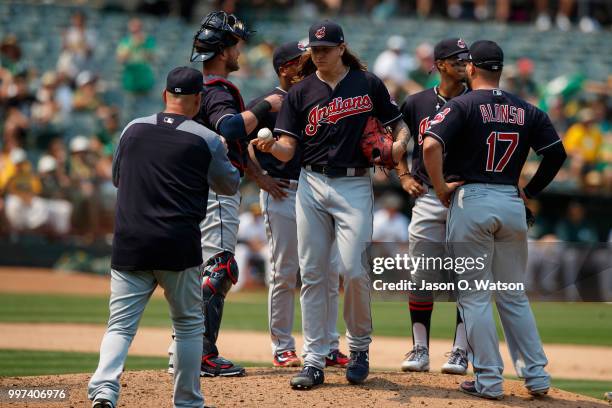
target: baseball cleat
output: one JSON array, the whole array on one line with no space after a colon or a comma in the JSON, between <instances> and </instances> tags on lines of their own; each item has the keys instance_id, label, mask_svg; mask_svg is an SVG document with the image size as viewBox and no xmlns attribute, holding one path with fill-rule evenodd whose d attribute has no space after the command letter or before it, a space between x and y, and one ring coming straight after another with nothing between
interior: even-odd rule
<instances>
[{"instance_id":1,"label":"baseball cleat","mask_svg":"<svg viewBox=\"0 0 612 408\"><path fill-rule=\"evenodd\" d=\"M304 366L301 372L292 377L290 381L290 384L293 389L301 389L305 390L313 388L324 383L324 374L323 370L317 368L312 366Z\"/></svg>"},{"instance_id":2,"label":"baseball cleat","mask_svg":"<svg viewBox=\"0 0 612 408\"><path fill-rule=\"evenodd\" d=\"M528 389L528 393L532 396L537 397L541 397L547 395L549 390L549 387L544 387L546 388L536 389Z\"/></svg>"},{"instance_id":3,"label":"baseball cleat","mask_svg":"<svg viewBox=\"0 0 612 408\"><path fill-rule=\"evenodd\" d=\"M281 353L275 354L273 361L273 365L276 367L299 367L301 364L301 362L295 351L289 350Z\"/></svg>"},{"instance_id":4,"label":"baseball cleat","mask_svg":"<svg viewBox=\"0 0 612 408\"><path fill-rule=\"evenodd\" d=\"M112 404L109 400L104 399L100 398L102 399L97 399L93 401L92 408L114 408Z\"/></svg>"},{"instance_id":5,"label":"baseball cleat","mask_svg":"<svg viewBox=\"0 0 612 408\"><path fill-rule=\"evenodd\" d=\"M336 367L345 368L349 364L350 360L348 357L337 349L333 349L326 357L326 367Z\"/></svg>"},{"instance_id":6,"label":"baseball cleat","mask_svg":"<svg viewBox=\"0 0 612 408\"><path fill-rule=\"evenodd\" d=\"M448 353L449 357L448 361L442 366L441 372L447 374L451 374L462 375L466 374L468 366L468 361L466 352L464 350L457 348L457 349Z\"/></svg>"},{"instance_id":7,"label":"baseball cleat","mask_svg":"<svg viewBox=\"0 0 612 408\"><path fill-rule=\"evenodd\" d=\"M476 389L474 381L465 381L460 384L459 388L462 392L478 397L493 400L503 400L503 394L498 395L496 396L479 393Z\"/></svg>"},{"instance_id":8,"label":"baseball cleat","mask_svg":"<svg viewBox=\"0 0 612 408\"><path fill-rule=\"evenodd\" d=\"M401 370L405 372L426 372L430 370L429 361L429 352L427 347L418 344L408 353L407 353L401 365Z\"/></svg>"},{"instance_id":9,"label":"baseball cleat","mask_svg":"<svg viewBox=\"0 0 612 408\"><path fill-rule=\"evenodd\" d=\"M202 357L200 377L214 377L219 376L226 377L243 376L247 373L244 368L235 364L229 360L219 356L209 355Z\"/></svg>"},{"instance_id":10,"label":"baseball cleat","mask_svg":"<svg viewBox=\"0 0 612 408\"><path fill-rule=\"evenodd\" d=\"M167 373L170 374L174 374L174 357L173 353L169 353L169 359Z\"/></svg>"},{"instance_id":11,"label":"baseball cleat","mask_svg":"<svg viewBox=\"0 0 612 408\"><path fill-rule=\"evenodd\" d=\"M364 382L367 378L369 374L369 351L351 351L350 356L350 361L347 367L346 374L346 379L352 384L360 384Z\"/></svg>"}]
</instances>

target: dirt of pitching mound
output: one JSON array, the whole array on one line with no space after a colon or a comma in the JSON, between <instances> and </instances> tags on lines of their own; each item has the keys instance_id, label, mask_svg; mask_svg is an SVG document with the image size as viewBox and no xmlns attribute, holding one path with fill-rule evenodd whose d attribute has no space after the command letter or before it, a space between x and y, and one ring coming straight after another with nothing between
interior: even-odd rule
<instances>
[{"instance_id":1,"label":"dirt of pitching mound","mask_svg":"<svg viewBox=\"0 0 612 408\"><path fill-rule=\"evenodd\" d=\"M523 407L536 408L578 407L609 408L609 404L595 399L555 389L550 390L549 396L536 399L528 395L521 383L516 381L505 381L505 399L501 401L491 401L469 396L458 391L458 384L469 377L453 376L431 373L411 373L373 372L365 383L359 386L349 386L344 377L344 370L327 369L325 385L311 391L292 391L289 386L289 379L295 373L296 369L254 369L248 369L246 378L202 378L202 387L207 405L218 407L267 407L271 406L298 407L444 407L449 408ZM121 379L122 386L119 407L171 407L172 377L162 371L136 371L124 373ZM13 387L64 388L69 394L69 401L53 403L29 402L10 402L0 400L2 406L13 407L67 407L76 408L92 406L85 393L90 374L53 376L0 378L0 387Z\"/></svg>"}]
</instances>

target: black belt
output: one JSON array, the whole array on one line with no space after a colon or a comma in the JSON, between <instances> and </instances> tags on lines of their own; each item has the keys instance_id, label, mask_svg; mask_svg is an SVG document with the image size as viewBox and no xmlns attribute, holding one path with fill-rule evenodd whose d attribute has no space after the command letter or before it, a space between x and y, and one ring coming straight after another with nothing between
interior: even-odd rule
<instances>
[{"instance_id":1,"label":"black belt","mask_svg":"<svg viewBox=\"0 0 612 408\"><path fill-rule=\"evenodd\" d=\"M364 176L369 173L369 168L365 167L355 168L335 167L323 165L306 165L303 167L307 170L323 174L329 177L351 177Z\"/></svg>"}]
</instances>

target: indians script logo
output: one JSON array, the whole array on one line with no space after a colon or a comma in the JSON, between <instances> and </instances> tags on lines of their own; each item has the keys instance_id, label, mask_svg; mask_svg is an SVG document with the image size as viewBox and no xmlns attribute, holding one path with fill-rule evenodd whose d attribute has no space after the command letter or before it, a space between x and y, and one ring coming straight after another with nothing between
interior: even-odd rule
<instances>
[{"instance_id":1,"label":"indians script logo","mask_svg":"<svg viewBox=\"0 0 612 408\"><path fill-rule=\"evenodd\" d=\"M463 39L459 39L457 42L458 47L464 49L462 48L466 48L466 44Z\"/></svg>"},{"instance_id":2,"label":"indians script logo","mask_svg":"<svg viewBox=\"0 0 612 408\"><path fill-rule=\"evenodd\" d=\"M321 39L324 37L325 37L326 30L325 26L323 26L315 32L315 37L320 40Z\"/></svg>"},{"instance_id":3,"label":"indians script logo","mask_svg":"<svg viewBox=\"0 0 612 408\"><path fill-rule=\"evenodd\" d=\"M317 105L312 108L308 114L308 123L305 128L306 135L310 136L314 136L321 124L335 124L345 117L371 111L373 107L371 99L368 94L364 95L346 98L338 97L332 100L328 105L321 107Z\"/></svg>"}]
</instances>

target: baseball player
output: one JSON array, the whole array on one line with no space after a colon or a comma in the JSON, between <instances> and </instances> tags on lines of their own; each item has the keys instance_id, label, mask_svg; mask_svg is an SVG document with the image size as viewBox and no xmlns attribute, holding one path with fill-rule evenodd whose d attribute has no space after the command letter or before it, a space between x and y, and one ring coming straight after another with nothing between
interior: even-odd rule
<instances>
[{"instance_id":1,"label":"baseball player","mask_svg":"<svg viewBox=\"0 0 612 408\"><path fill-rule=\"evenodd\" d=\"M409 250L410 256L444 257L447 210L437 199L423 163L422 153L423 133L442 105L454 97L468 93L468 88L465 84L465 61L468 49L465 42L459 38L449 38L439 42L434 49L435 68L440 72L441 84L407 97L401 107L404 120L413 135L418 135L415 141L412 156L412 174L400 174L400 180L403 185L407 185L407 191L416 198L409 229ZM407 355L401 366L402 371L429 371L429 338L431 318L433 309L433 293L428 291L414 291L409 294L409 305L412 327L413 349ZM465 332L458 310L457 319L453 346L448 361L442 366L442 372L452 374L465 374L468 365ZM419 288L421 281L447 281L442 275L443 271L430 271L418 269L412 275Z\"/></svg>"},{"instance_id":2,"label":"baseball player","mask_svg":"<svg viewBox=\"0 0 612 408\"><path fill-rule=\"evenodd\" d=\"M273 354L273 365L279 367L292 367L302 365L296 353L294 338L291 334L294 316L294 295L299 267L295 202L299 176L301 169L299 151L288 163L283 163L270 154L253 149L251 144L248 150L256 166L261 166L261 175L256 180L261 189L260 194L260 204L264 215L271 256L272 272L269 281L268 314ZM279 86L248 104L247 109L258 104L261 100L270 95L276 94L284 96L294 83L300 58L306 48L298 42L293 41L281 45L275 49L273 56L273 65L279 79ZM339 335L336 329L338 310L339 280L337 275L335 280L330 279L330 303L327 325L330 351L326 357L326 366L346 367L349 358L339 350ZM277 112L268 112L265 119L259 123L253 136L261 129L274 129L277 116ZM338 269L332 268L331 274Z\"/></svg>"},{"instance_id":3,"label":"baseball player","mask_svg":"<svg viewBox=\"0 0 612 408\"><path fill-rule=\"evenodd\" d=\"M460 275L455 266L455 279L460 284L467 282L469 286L458 291L457 300L467 335L469 356L474 368L475 380L463 382L459 387L462 391L476 396L493 399L503 399L502 380L503 363L499 351L498 341L491 305L491 291L495 289L495 300L511 355L518 376L524 378L529 393L536 396L546 394L550 385L550 378L544 369L547 361L525 291L515 284L523 281L527 257L527 229L525 203L546 187L555 176L567 156L558 135L546 114L516 96L498 89L503 65L503 51L493 41L478 41L471 45L466 72L472 91L449 101L432 120L424 135L423 154L426 168L439 200L448 208L447 239L452 256L466 266ZM543 158L534 176L524 188L518 187L519 177L530 148ZM442 169L444 152L444 171L448 174L458 177L460 181L445 181ZM515 283L513 290L505 290L509 283Z\"/></svg>"},{"instance_id":4,"label":"baseball player","mask_svg":"<svg viewBox=\"0 0 612 408\"><path fill-rule=\"evenodd\" d=\"M180 66L169 73L164 98L166 106L164 112L133 120L123 131L113 160L112 175L113 183L118 188L114 240L112 245L110 315L107 329L101 344L99 364L89 383L88 396L93 402L93 408L114 408L117 404L120 388L120 379L129 348L148 300L158 285L162 286L169 305L176 336L175 367L173 400L175 407L202 407L204 403L199 378L203 328L201 281L202 253L200 247L199 223L207 216L205 203L210 189L221 194L233 194L239 189L239 173L228 161L226 148L219 136L192 120L200 108L203 76L198 70Z\"/></svg>"},{"instance_id":5,"label":"baseball player","mask_svg":"<svg viewBox=\"0 0 612 408\"><path fill-rule=\"evenodd\" d=\"M230 73L238 70L239 42L247 40L251 32L247 28L236 16L220 12L211 12L203 20L201 26L194 38L191 60L203 62L204 82L204 90L201 109L195 120L224 137L228 145L228 156L242 177L247 169L247 157L248 136L269 111L278 111L282 101L281 95L272 95L246 111L239 89L226 78ZM218 355L216 344L221 321L225 296L238 277L238 270L234 257L239 219L240 192L230 195L219 194L211 190L208 199L208 216L200 225L202 235L201 242L205 267L202 287L203 307L205 329L201 368L201 376L240 376L245 374L245 369ZM169 372L172 372L174 342L169 349L170 357Z\"/></svg>"},{"instance_id":6,"label":"baseball player","mask_svg":"<svg viewBox=\"0 0 612 408\"><path fill-rule=\"evenodd\" d=\"M371 341L370 286L366 253L367 243L371 241L373 201L369 162L360 148L360 140L370 116L377 117L385 126L390 125L394 128L393 150L395 162L405 168L406 141L409 135L398 108L380 79L368 72L363 64L347 49L342 28L334 22L324 21L311 26L309 32L310 53L302 59L299 76L304 78L290 89L278 116L275 131L279 138L270 142L254 141L255 147L285 162L292 158L299 143L302 153L302 169L299 180L296 201L299 264L302 282L301 297L304 343L304 366L302 371L291 379L290 383L293 388L308 389L324 383L325 358L329 348L325 316L329 315L330 302L328 291L336 275L330 276L329 264L332 244L335 240L338 248L340 273L344 275L344 315L350 352L350 362L347 367L346 378L352 384L363 383L369 374L369 345Z\"/></svg>"}]
</instances>

